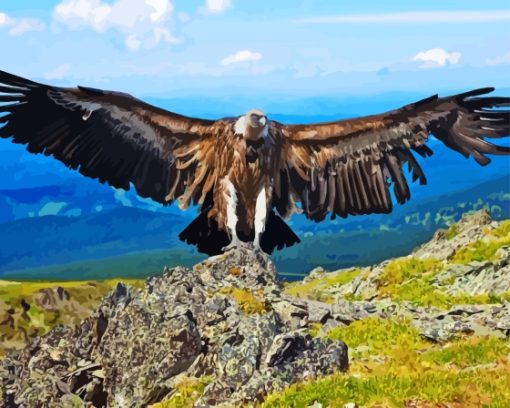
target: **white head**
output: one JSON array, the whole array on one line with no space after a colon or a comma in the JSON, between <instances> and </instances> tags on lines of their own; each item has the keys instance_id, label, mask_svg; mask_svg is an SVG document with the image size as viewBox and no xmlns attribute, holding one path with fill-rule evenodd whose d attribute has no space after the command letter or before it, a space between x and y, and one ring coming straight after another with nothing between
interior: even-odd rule
<instances>
[{"instance_id":1,"label":"white head","mask_svg":"<svg viewBox=\"0 0 510 408\"><path fill-rule=\"evenodd\" d=\"M266 114L262 111L259 109L254 108L249 111L245 114L245 116L247 120L247 124L253 128L257 129L258 128L262 128L266 126L267 121Z\"/></svg>"},{"instance_id":2,"label":"white head","mask_svg":"<svg viewBox=\"0 0 510 408\"><path fill-rule=\"evenodd\" d=\"M267 118L265 113L259 109L251 109L244 115L239 118L235 124L235 133L243 135L244 138L250 140L255 140L260 138L266 136L267 132Z\"/></svg>"}]
</instances>

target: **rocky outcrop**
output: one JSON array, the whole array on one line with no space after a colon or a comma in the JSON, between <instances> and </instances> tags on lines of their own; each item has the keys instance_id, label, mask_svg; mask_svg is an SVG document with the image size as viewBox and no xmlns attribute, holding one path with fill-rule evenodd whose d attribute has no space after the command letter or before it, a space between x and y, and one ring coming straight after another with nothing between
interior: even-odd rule
<instances>
[{"instance_id":1,"label":"rocky outcrop","mask_svg":"<svg viewBox=\"0 0 510 408\"><path fill-rule=\"evenodd\" d=\"M186 377L208 377L212 379L194 406L236 405L246 401L261 400L267 393L291 383L346 369L348 365L347 348L343 342L310 337L307 328L311 322L323 322L332 316L329 306L316 302L300 301L283 295L273 264L263 255L246 250L233 250L223 255L211 258L195 266L192 270L180 267L165 270L162 276L149 278L142 290L119 284L102 302L95 312L75 329L59 326L30 344L23 352L10 354L3 362L1 376L3 380L3 407L64 407L75 406L142 407L169 397L175 392L177 382ZM51 304L44 293L40 301L45 304Z\"/></svg>"},{"instance_id":2,"label":"rocky outcrop","mask_svg":"<svg viewBox=\"0 0 510 408\"><path fill-rule=\"evenodd\" d=\"M510 245L504 245L498 251L495 259L486 259L464 263L453 263L449 262L458 250L477 241L481 242L490 241L490 233L498 227L499 223L491 219L489 214L485 209L466 216L458 223L453 225L455 233L448 237L448 231L441 229L436 232L432 240L424 244L412 252L407 258L422 259L434 259L444 264L444 270L434 278L433 285L439 288L444 288L447 293L451 295L465 294L473 296L486 294L497 295L510 291ZM339 288L334 288L333 294L343 296L347 295L366 300L372 300L376 298L380 283L380 277L386 266L393 260L388 260L367 269L350 283Z\"/></svg>"},{"instance_id":3,"label":"rocky outcrop","mask_svg":"<svg viewBox=\"0 0 510 408\"><path fill-rule=\"evenodd\" d=\"M9 354L0 365L3 407L143 407L177 396L182 382L199 379L202 385L194 401L194 407L224 406L230 407L263 400L265 396L290 384L345 370L349 364L347 347L342 341L330 339L345 336L342 327L359 328L375 319L377 324L384 319L402 322L438 350L460 336L479 335L508 339L510 334L510 222L494 223L484 210L465 217L449 230L439 230L431 240L406 257L386 261L368 268L352 269L330 273L318 267L302 282L284 287L277 279L274 266L265 255L245 249L233 250L195 265L192 269L179 267L164 270L161 276L149 278L141 289L120 284L104 298L93 314L74 329L58 325L45 336L36 339L24 351ZM43 310L59 310L61 303L70 301L64 289L38 291L34 301ZM370 352L370 346L360 358L364 344L358 345L351 354L353 368ZM0 320L10 325L9 315L0 315Z\"/></svg>"}]
</instances>

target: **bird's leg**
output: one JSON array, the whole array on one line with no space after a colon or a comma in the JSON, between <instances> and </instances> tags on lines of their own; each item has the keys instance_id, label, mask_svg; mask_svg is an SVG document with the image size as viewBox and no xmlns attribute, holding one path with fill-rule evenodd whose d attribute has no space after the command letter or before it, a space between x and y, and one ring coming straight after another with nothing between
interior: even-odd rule
<instances>
[{"instance_id":1,"label":"bird's leg","mask_svg":"<svg viewBox=\"0 0 510 408\"><path fill-rule=\"evenodd\" d=\"M239 239L234 229L234 231L231 230L232 239L229 245L226 246L222 248L224 250L222 251L227 251L231 249L238 248L242 247L244 243Z\"/></svg>"},{"instance_id":2,"label":"bird's leg","mask_svg":"<svg viewBox=\"0 0 510 408\"><path fill-rule=\"evenodd\" d=\"M255 230L255 237L253 242L254 250L257 251L262 251L260 244L260 240L263 233L265 229L266 224L267 212L267 200L265 188L262 188L257 197L256 203L255 214L254 226Z\"/></svg>"}]
</instances>

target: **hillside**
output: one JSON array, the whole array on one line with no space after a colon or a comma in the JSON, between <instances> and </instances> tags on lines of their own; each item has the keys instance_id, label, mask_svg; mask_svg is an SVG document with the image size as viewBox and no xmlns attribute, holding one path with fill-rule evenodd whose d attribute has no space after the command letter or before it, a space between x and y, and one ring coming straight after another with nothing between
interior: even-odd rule
<instances>
[{"instance_id":1,"label":"hillside","mask_svg":"<svg viewBox=\"0 0 510 408\"><path fill-rule=\"evenodd\" d=\"M60 284L53 288L11 283L2 283L2 338L4 343L18 333L18 349L26 340L35 339L23 352L11 351L1 364L3 406L80 406L139 407L153 404L152 408L204 406L327 407L343 406L470 407L506 407L510 405L510 221L493 222L487 211L479 211L434 234L433 238L404 257L391 259L375 265L329 272L317 267L303 282L279 283L272 262L262 255L238 250L203 261L190 269L179 267L165 270L162 275L132 284L119 284L101 300L113 283L93 284ZM45 337L36 337L60 322Z\"/></svg>"},{"instance_id":2,"label":"hillside","mask_svg":"<svg viewBox=\"0 0 510 408\"><path fill-rule=\"evenodd\" d=\"M150 276L158 273L159 265L165 264L170 267L180 265L190 266L205 258L193 248L179 241L177 235L190 220L189 213L176 214L131 207L120 207L91 214L73 217L54 215L21 219L0 224L0 276L9 280L63 280L106 279L111 277L138 278ZM318 264L331 270L356 265L364 266L380 262L387 258L406 254L416 246L430 239L437 228L446 227L467 212L486 208L490 210L494 219L510 218L510 196L508 192L508 177L500 176L495 179L467 189L432 197L413 200L402 206L396 206L391 214L352 217L319 223L312 222L299 215L292 217L289 223L302 240L301 244L273 254L272 259L281 275L290 280L295 279L291 274L304 275ZM150 259L157 259L161 264L150 263Z\"/></svg>"}]
</instances>

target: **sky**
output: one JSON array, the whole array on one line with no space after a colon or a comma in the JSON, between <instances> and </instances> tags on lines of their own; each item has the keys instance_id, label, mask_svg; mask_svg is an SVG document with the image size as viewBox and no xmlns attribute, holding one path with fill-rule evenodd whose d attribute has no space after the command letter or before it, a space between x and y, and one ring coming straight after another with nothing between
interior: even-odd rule
<instances>
[{"instance_id":1,"label":"sky","mask_svg":"<svg viewBox=\"0 0 510 408\"><path fill-rule=\"evenodd\" d=\"M461 91L482 86L510 89L510 6L507 1L436 0L422 1L382 1L242 0L0 0L0 69L28 77L42 82L68 86L83 85L128 92L142 98L191 98L197 101L197 110L207 110L211 99L222 97L268 100L275 97L284 102L304 98L359 98L367 101L370 96L401 92L426 96L431 94Z\"/></svg>"}]
</instances>

